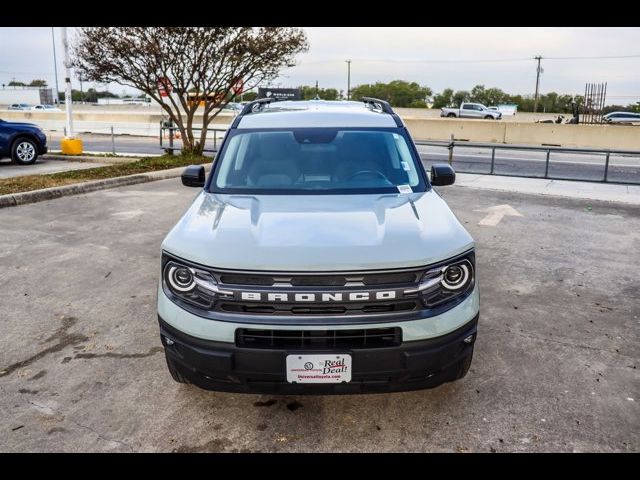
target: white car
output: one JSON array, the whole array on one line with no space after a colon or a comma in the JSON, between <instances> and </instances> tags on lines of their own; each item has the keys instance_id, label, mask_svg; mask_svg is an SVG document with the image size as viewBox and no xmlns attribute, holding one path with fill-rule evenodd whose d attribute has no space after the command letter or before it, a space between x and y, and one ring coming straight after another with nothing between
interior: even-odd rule
<instances>
[{"instance_id":1,"label":"white car","mask_svg":"<svg viewBox=\"0 0 640 480\"><path fill-rule=\"evenodd\" d=\"M619 124L640 124L640 113L628 112L611 112L611 113L604 115L603 118L606 123Z\"/></svg>"},{"instance_id":2,"label":"white car","mask_svg":"<svg viewBox=\"0 0 640 480\"><path fill-rule=\"evenodd\" d=\"M23 103L19 103L21 104L11 104L8 108L8 110L31 110L31 106L27 104Z\"/></svg>"},{"instance_id":3,"label":"white car","mask_svg":"<svg viewBox=\"0 0 640 480\"><path fill-rule=\"evenodd\" d=\"M43 111L61 111L59 108L54 105L45 104L42 104L32 107L32 110Z\"/></svg>"},{"instance_id":4,"label":"white car","mask_svg":"<svg viewBox=\"0 0 640 480\"><path fill-rule=\"evenodd\" d=\"M157 312L168 369L174 380L211 390L252 393L307 394L385 392L430 388L465 377L471 363L479 318L479 289L475 274L475 242L433 187L453 184L456 174L448 164L432 165L430 180L407 128L386 101L364 97L363 102L258 100L245 106L229 127L208 178L202 165L188 167L181 177L184 185L201 189L193 202L162 243L161 268L157 300Z\"/></svg>"}]
</instances>

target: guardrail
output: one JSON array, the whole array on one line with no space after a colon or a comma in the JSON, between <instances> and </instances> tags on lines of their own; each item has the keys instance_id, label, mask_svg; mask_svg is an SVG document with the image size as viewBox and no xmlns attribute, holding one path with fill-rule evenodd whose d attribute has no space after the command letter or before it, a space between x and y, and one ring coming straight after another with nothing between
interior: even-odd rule
<instances>
[{"instance_id":1,"label":"guardrail","mask_svg":"<svg viewBox=\"0 0 640 480\"><path fill-rule=\"evenodd\" d=\"M527 177L564 180L570 180L624 184L633 184L640 183L640 151L632 150L604 149L569 147L519 145L473 142L451 140L453 141L415 141L416 145L441 147L448 149L448 160L451 165L455 163L454 154L454 148L491 149L489 170L481 173L496 175L496 150L535 151L546 153L545 160L544 175L527 175L526 172L516 174L498 173L503 176ZM603 157L603 177L595 179L582 177L554 176L550 175L551 153L566 154L574 154L599 155ZM626 156L638 158L638 165L630 167L630 173L639 175L638 181L622 181L610 179L610 161L612 156ZM476 171L467 171L460 169L460 173L480 173ZM598 163L588 165L592 167L599 167ZM531 161L528 159L521 159L525 161Z\"/></svg>"},{"instance_id":2,"label":"guardrail","mask_svg":"<svg viewBox=\"0 0 640 480\"><path fill-rule=\"evenodd\" d=\"M164 121L160 121L160 131L159 140L161 149L173 151L182 149L182 146L174 146L174 140L180 140L180 131L178 127L168 124ZM226 133L227 129L211 128L207 128L207 133L213 132L213 148L204 148L203 152L217 152L217 148L218 132ZM164 145L163 140L165 136L165 132L167 132L168 145ZM201 131L203 127L192 127L192 131ZM208 135L207 140L211 139Z\"/></svg>"}]
</instances>

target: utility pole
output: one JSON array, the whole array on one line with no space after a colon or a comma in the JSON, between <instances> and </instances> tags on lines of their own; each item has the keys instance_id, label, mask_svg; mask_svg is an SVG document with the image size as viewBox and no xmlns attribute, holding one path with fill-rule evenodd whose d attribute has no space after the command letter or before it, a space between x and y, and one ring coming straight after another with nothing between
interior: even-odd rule
<instances>
[{"instance_id":1,"label":"utility pole","mask_svg":"<svg viewBox=\"0 0 640 480\"><path fill-rule=\"evenodd\" d=\"M66 120L67 132L66 136L69 138L73 138L72 100L71 79L71 74L69 54L67 35L67 27L61 27L64 52L65 80L65 98Z\"/></svg>"},{"instance_id":2,"label":"utility pole","mask_svg":"<svg viewBox=\"0 0 640 480\"><path fill-rule=\"evenodd\" d=\"M55 86L56 91L55 92L54 99L53 99L55 104L59 104L59 90L58 83L57 64L56 55L55 42L55 38L54 27L51 27L52 33L53 54L54 64Z\"/></svg>"},{"instance_id":3,"label":"utility pole","mask_svg":"<svg viewBox=\"0 0 640 480\"><path fill-rule=\"evenodd\" d=\"M537 60L537 71L536 86L535 90L534 107L534 113L537 112L537 108L539 92L539 83L540 79L541 69L540 63L542 58L541 56L537 56L533 58Z\"/></svg>"},{"instance_id":4,"label":"utility pole","mask_svg":"<svg viewBox=\"0 0 640 480\"><path fill-rule=\"evenodd\" d=\"M316 94L315 99L316 100L320 100L319 93L318 80L316 80L315 87Z\"/></svg>"},{"instance_id":5,"label":"utility pole","mask_svg":"<svg viewBox=\"0 0 640 480\"><path fill-rule=\"evenodd\" d=\"M346 62L348 66L348 81L347 96L347 100L350 100L350 72L351 60L349 59L350 60L346 60Z\"/></svg>"}]
</instances>

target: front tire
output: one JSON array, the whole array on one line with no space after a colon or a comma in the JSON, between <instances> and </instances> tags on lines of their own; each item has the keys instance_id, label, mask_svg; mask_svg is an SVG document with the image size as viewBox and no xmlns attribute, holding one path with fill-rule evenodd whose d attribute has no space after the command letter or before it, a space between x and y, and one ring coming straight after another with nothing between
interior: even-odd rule
<instances>
[{"instance_id":1,"label":"front tire","mask_svg":"<svg viewBox=\"0 0 640 480\"><path fill-rule=\"evenodd\" d=\"M22 165L34 164L38 157L38 152L36 143L32 140L25 138L19 138L13 142L11 153L12 162Z\"/></svg>"},{"instance_id":2,"label":"front tire","mask_svg":"<svg viewBox=\"0 0 640 480\"><path fill-rule=\"evenodd\" d=\"M450 113L446 116L449 118L456 118L456 114L454 113Z\"/></svg>"},{"instance_id":3,"label":"front tire","mask_svg":"<svg viewBox=\"0 0 640 480\"><path fill-rule=\"evenodd\" d=\"M494 117L490 115L487 115L483 118L487 119L492 120L496 119Z\"/></svg>"}]
</instances>

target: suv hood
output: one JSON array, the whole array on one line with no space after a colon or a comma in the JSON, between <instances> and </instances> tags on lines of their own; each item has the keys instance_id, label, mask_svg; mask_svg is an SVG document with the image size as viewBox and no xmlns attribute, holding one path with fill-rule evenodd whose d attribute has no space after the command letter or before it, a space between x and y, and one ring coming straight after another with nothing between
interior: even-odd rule
<instances>
[{"instance_id":1,"label":"suv hood","mask_svg":"<svg viewBox=\"0 0 640 480\"><path fill-rule=\"evenodd\" d=\"M297 271L330 271L388 269L427 265L461 253L473 247L474 241L438 194L433 189L427 192L410 194L339 195L223 195L204 192L198 195L184 216L165 238L162 248L169 253L209 267L240 270Z\"/></svg>"}]
</instances>

